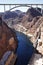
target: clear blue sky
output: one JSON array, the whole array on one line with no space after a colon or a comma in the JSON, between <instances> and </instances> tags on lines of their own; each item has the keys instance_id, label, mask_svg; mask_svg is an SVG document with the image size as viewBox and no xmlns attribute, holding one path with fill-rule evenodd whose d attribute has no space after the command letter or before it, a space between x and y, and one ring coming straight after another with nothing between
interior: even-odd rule
<instances>
[{"instance_id":1,"label":"clear blue sky","mask_svg":"<svg viewBox=\"0 0 43 65\"><path fill-rule=\"evenodd\" d=\"M23 3L24 5L25 3L28 4L26 3L31 4L29 3L33 4L31 3L36 4L40 4L38 3L43 4L43 0L0 0L0 5L2 3L6 4L4 3L8 4L6 3L17 4Z\"/></svg>"},{"instance_id":2,"label":"clear blue sky","mask_svg":"<svg viewBox=\"0 0 43 65\"><path fill-rule=\"evenodd\" d=\"M43 4L43 0L0 0L0 4ZM24 7L26 8L16 8L24 11L27 11L25 10L29 8ZM0 11L4 11L3 6L0 6ZM6 10L9 9L9 6L6 6Z\"/></svg>"}]
</instances>

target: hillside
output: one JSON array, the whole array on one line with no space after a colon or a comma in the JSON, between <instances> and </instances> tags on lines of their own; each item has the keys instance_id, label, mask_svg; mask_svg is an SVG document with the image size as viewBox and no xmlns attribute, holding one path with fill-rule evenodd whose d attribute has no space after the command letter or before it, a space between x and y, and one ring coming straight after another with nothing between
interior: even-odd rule
<instances>
[{"instance_id":1,"label":"hillside","mask_svg":"<svg viewBox=\"0 0 43 65\"><path fill-rule=\"evenodd\" d=\"M16 35L16 34L12 29L8 27L6 23L2 21L1 17L0 20L0 59L1 59L3 55L6 51L11 50L12 51L13 49L15 52L18 45L18 41ZM12 45L11 46L11 44L12 44ZM13 45L14 45L14 46L13 47Z\"/></svg>"},{"instance_id":2,"label":"hillside","mask_svg":"<svg viewBox=\"0 0 43 65\"><path fill-rule=\"evenodd\" d=\"M17 10L10 12L12 11L5 12L3 16L3 20L11 27L15 28L17 30L22 29L25 31L26 28L27 35L29 33L33 34L35 31L39 26L41 22L39 21L42 16L41 12L38 12L42 10L40 8L37 8L37 11L36 8L31 8L33 7L29 8L26 12L19 11L21 10ZM20 26L19 27L19 25L20 25ZM22 31L22 32L23 32L24 31ZM21 30L20 30L20 31L21 31Z\"/></svg>"}]
</instances>

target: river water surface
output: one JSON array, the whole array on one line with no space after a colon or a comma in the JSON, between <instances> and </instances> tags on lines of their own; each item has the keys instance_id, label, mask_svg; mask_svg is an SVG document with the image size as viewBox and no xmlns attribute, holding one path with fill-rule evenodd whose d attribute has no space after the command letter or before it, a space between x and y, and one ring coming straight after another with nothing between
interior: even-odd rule
<instances>
[{"instance_id":1,"label":"river water surface","mask_svg":"<svg viewBox=\"0 0 43 65\"><path fill-rule=\"evenodd\" d=\"M34 51L33 45L32 44L29 39L29 37L28 37L22 33L18 32L16 32L18 40L19 40L17 51L17 54L18 58L16 64L17 65L27 65Z\"/></svg>"}]
</instances>

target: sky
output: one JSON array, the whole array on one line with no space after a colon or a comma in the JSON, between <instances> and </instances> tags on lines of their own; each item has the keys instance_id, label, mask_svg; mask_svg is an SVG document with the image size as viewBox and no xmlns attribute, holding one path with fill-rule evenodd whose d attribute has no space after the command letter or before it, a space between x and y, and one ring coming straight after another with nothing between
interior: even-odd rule
<instances>
[{"instance_id":1,"label":"sky","mask_svg":"<svg viewBox=\"0 0 43 65\"><path fill-rule=\"evenodd\" d=\"M43 4L43 0L0 0L0 4ZM28 8L27 7L23 8L25 7L18 7L20 8L16 8L22 11L26 11ZM0 12L4 12L4 8L3 7L5 6L0 6ZM9 10L9 6L4 7L7 9L5 10ZM11 7L13 7L12 5Z\"/></svg>"},{"instance_id":2,"label":"sky","mask_svg":"<svg viewBox=\"0 0 43 65\"><path fill-rule=\"evenodd\" d=\"M19 3L26 4L24 3L29 4L40 4L38 3L43 4L43 0L0 0L0 4L4 4L2 3L6 4L10 3L9 4L11 3L12 4L21 4Z\"/></svg>"}]
</instances>

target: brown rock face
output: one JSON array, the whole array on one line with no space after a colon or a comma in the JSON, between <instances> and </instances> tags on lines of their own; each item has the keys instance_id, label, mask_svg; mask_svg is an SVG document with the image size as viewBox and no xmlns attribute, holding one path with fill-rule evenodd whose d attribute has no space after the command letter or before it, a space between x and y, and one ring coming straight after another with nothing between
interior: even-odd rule
<instances>
[{"instance_id":1,"label":"brown rock face","mask_svg":"<svg viewBox=\"0 0 43 65\"><path fill-rule=\"evenodd\" d=\"M5 22L2 22L2 19L0 17L0 61L2 57L5 52L11 50L11 51L14 50L15 51L18 45L18 41L16 35L14 31L11 30L13 29L11 29L7 26ZM11 41L10 42L10 40L11 40Z\"/></svg>"}]
</instances>

